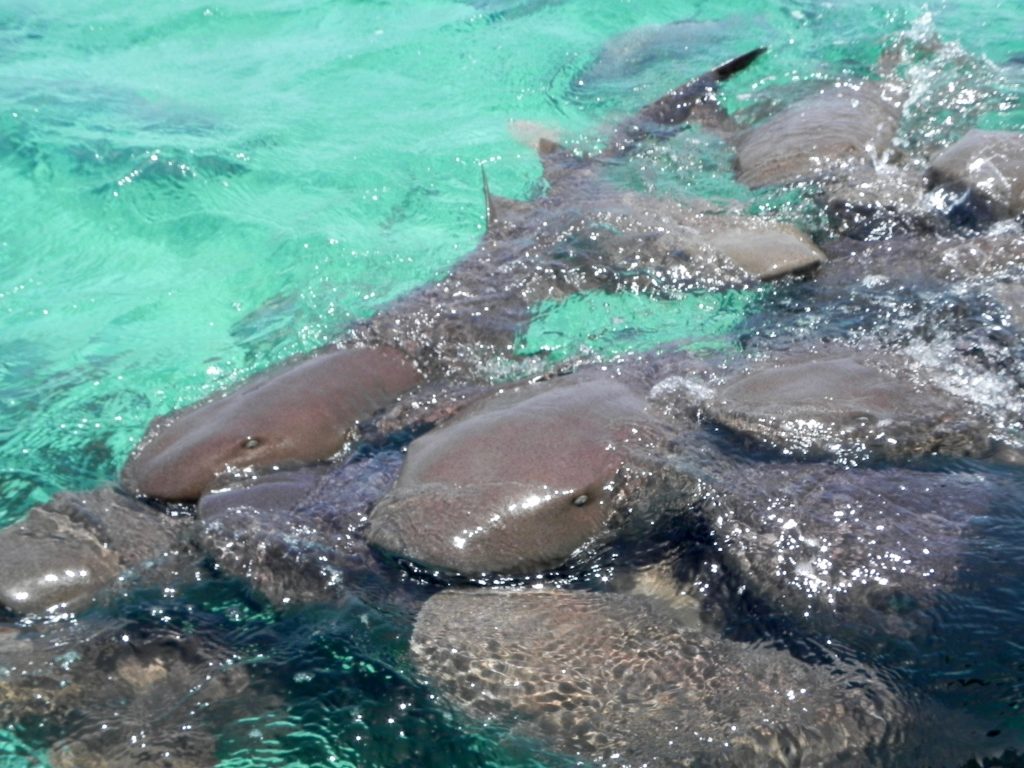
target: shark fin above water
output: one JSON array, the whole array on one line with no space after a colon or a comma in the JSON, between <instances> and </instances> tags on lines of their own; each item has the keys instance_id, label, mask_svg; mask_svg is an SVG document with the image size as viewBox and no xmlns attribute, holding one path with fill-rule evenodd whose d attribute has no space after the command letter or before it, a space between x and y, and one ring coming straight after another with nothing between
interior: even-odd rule
<instances>
[{"instance_id":1,"label":"shark fin above water","mask_svg":"<svg viewBox=\"0 0 1024 768\"><path fill-rule=\"evenodd\" d=\"M688 121L697 121L716 134L729 134L736 128L731 118L722 108L717 99L717 86L748 67L767 51L767 47L759 47L732 59L673 89L620 124L612 131L604 151L597 155L577 154L549 135L554 133L551 129L526 121L513 121L509 126L517 140L534 147L543 167L543 177L552 186L572 171L598 160L623 157L633 151L639 143L649 138L666 138L680 131ZM498 223L507 220L502 216L523 204L517 201L492 195L484 173L484 189L487 206L488 232L493 232Z\"/></svg>"},{"instance_id":2,"label":"shark fin above water","mask_svg":"<svg viewBox=\"0 0 1024 768\"><path fill-rule=\"evenodd\" d=\"M647 105L631 118L620 123L612 132L604 151L597 155L577 154L556 140L540 132L541 126L530 123L514 123L512 130L519 140L534 146L542 165L545 180L553 185L575 169L588 165L597 160L623 157L633 151L639 143L649 138L666 138L680 131L688 121L697 120L716 133L729 133L732 126L731 119L719 105L716 92L718 84L745 69L767 51L767 47L760 47L732 59L673 89L657 100ZM509 214L524 205L519 201L492 195L486 175L482 168L484 193L487 205L487 231L492 234L501 223L507 223Z\"/></svg>"},{"instance_id":3,"label":"shark fin above water","mask_svg":"<svg viewBox=\"0 0 1024 768\"><path fill-rule=\"evenodd\" d=\"M679 131L683 125L693 117L696 111L711 112L712 120L719 121L721 110L717 102L717 85L744 70L768 50L765 46L752 50L721 65L675 88L657 100L643 107L636 115L621 123L614 129L602 157L621 157L627 155L642 141L651 137L665 138Z\"/></svg>"},{"instance_id":4,"label":"shark fin above water","mask_svg":"<svg viewBox=\"0 0 1024 768\"><path fill-rule=\"evenodd\" d=\"M491 192L486 171L481 165L482 183L486 206L487 220L487 233L491 234L497 229L509 223L511 214L518 210L528 208L528 203L496 195Z\"/></svg>"}]
</instances>

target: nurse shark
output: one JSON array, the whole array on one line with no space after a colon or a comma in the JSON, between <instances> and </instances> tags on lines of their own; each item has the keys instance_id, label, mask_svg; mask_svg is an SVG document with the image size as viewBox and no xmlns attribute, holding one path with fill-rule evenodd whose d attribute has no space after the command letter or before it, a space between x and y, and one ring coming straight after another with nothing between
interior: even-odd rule
<instances>
[{"instance_id":1,"label":"nurse shark","mask_svg":"<svg viewBox=\"0 0 1024 768\"><path fill-rule=\"evenodd\" d=\"M718 111L717 86L755 61L765 50L758 48L680 86L614 128L602 153L583 157L547 139L538 143L547 190L530 201L512 201L490 193L485 180L488 225L483 241L454 267L448 277L399 299L365 322L349 329L342 339L307 358L294 359L228 393L219 393L202 402L154 420L124 469L122 482L130 492L175 501L189 501L241 474L291 463L306 463L336 455L374 413L426 382L479 378L495 358L508 358L517 333L529 322L531 307L541 300L556 300L584 290L629 290L661 293L696 286L744 285L814 268L824 257L807 238L791 227L751 217L717 217L612 187L601 175L602 168L633 152L641 142L673 134L698 114Z\"/></svg>"}]
</instances>

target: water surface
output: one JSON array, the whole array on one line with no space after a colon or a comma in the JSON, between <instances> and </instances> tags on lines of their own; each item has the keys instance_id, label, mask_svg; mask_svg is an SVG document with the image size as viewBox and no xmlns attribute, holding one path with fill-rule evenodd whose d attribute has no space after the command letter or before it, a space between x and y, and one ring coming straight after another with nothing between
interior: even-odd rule
<instances>
[{"instance_id":1,"label":"water surface","mask_svg":"<svg viewBox=\"0 0 1024 768\"><path fill-rule=\"evenodd\" d=\"M886 46L901 37L942 40L942 53L909 64L913 96L903 133L907 146L944 146L974 125L1017 130L1024 128L1024 2L956 0L925 6L915 2L620 2L282 0L163 3L8 0L0 10L0 397L0 524L9 524L58 491L110 484L151 418L246 377L290 355L315 348L390 299L438 276L479 241L484 225L481 164L495 193L524 200L537 192L541 165L508 124L525 120L583 149L599 141L604 127L692 75L758 45L770 45L770 55L725 88L730 110L755 110L817 81L867 75ZM282 686L285 700L236 721L222 736L222 766L319 765L551 765L555 759L455 723L401 667L401 633L361 631L358 610L276 616L231 591L200 583L191 595L139 597L139 611L223 624L248 661ZM561 306L543 306L519 345L522 356L625 352L682 336L699 348L738 349L746 318L777 289L655 299L628 295L580 297ZM621 184L667 196L699 196L815 227L818 215L793 194L748 191L732 180L728 150L714 137L693 129L618 169ZM1019 728L1024 653L1016 644L994 663L1003 681L995 698L968 697L1004 729ZM991 555L1021 566L1022 493L1007 504L1006 549ZM40 751L38 733L0 731L0 751L17 764ZM1008 611L976 626L1009 632L1022 594L1009 588L982 611Z\"/></svg>"}]
</instances>

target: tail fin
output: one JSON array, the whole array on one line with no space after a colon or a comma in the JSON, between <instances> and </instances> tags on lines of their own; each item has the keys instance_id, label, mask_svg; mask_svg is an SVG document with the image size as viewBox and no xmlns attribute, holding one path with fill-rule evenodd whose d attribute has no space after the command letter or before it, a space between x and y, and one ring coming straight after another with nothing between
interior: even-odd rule
<instances>
[{"instance_id":1,"label":"tail fin","mask_svg":"<svg viewBox=\"0 0 1024 768\"><path fill-rule=\"evenodd\" d=\"M724 81L733 75L745 69L768 50L767 47L760 47L727 62L712 70L708 74L713 75L717 78L718 82Z\"/></svg>"},{"instance_id":2,"label":"tail fin","mask_svg":"<svg viewBox=\"0 0 1024 768\"><path fill-rule=\"evenodd\" d=\"M735 74L745 69L768 50L764 47L760 47L733 59L672 90L659 99L647 105L635 116L616 127L602 155L606 157L621 157L631 152L639 142L650 137L667 137L678 132L697 107L708 105L713 106L717 104L717 86Z\"/></svg>"}]
</instances>

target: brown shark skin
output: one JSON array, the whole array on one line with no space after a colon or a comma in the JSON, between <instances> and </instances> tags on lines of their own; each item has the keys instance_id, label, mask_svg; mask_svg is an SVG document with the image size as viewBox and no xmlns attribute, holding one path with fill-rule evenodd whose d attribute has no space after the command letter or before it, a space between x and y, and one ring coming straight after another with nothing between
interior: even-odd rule
<instances>
[{"instance_id":1,"label":"brown shark skin","mask_svg":"<svg viewBox=\"0 0 1024 768\"><path fill-rule=\"evenodd\" d=\"M828 353L784 355L751 364L747 370L731 375L703 406L705 419L789 456L832 459L853 464L880 460L901 461L933 454L957 456L987 456L993 451L985 420L969 412L962 401L935 388L913 384L905 374L909 365L896 355L869 355L846 350Z\"/></svg>"},{"instance_id":2,"label":"brown shark skin","mask_svg":"<svg viewBox=\"0 0 1024 768\"><path fill-rule=\"evenodd\" d=\"M271 375L258 377L227 395L220 394L191 407L157 419L123 470L122 483L131 492L172 501L191 501L225 482L221 476L288 463L309 463L327 458L341 449L358 423L367 419L421 382L421 374L401 353L390 349L355 348L327 351Z\"/></svg>"},{"instance_id":3,"label":"brown shark skin","mask_svg":"<svg viewBox=\"0 0 1024 768\"><path fill-rule=\"evenodd\" d=\"M365 459L355 459L339 465L273 473L251 484L205 495L200 502L192 532L199 550L215 561L217 570L245 580L276 607L317 603L337 605L354 597L366 603L413 613L420 599L404 585L401 572L375 557L365 540L366 516L375 503L393 486L402 464L402 455L396 451L383 451Z\"/></svg>"},{"instance_id":4,"label":"brown shark skin","mask_svg":"<svg viewBox=\"0 0 1024 768\"><path fill-rule=\"evenodd\" d=\"M941 188L949 194L969 198L966 202L981 210L981 214L987 222L1020 216L1024 211L1024 133L1005 131L992 131L972 129L966 135L933 158L927 170L928 183L933 188Z\"/></svg>"},{"instance_id":5,"label":"brown shark skin","mask_svg":"<svg viewBox=\"0 0 1024 768\"><path fill-rule=\"evenodd\" d=\"M445 698L474 718L497 723L557 750L601 764L694 766L801 765L865 765L873 751L899 741L912 718L913 707L871 670L837 661L829 665L810 665L770 646L732 642L683 623L671 607L642 595L553 590L502 591L449 589L429 599L418 617L411 643L413 662Z\"/></svg>"},{"instance_id":6,"label":"brown shark skin","mask_svg":"<svg viewBox=\"0 0 1024 768\"><path fill-rule=\"evenodd\" d=\"M18 631L11 641L0 642L0 663L6 674L0 681L0 718L10 727L44 718L49 729L58 729L62 736L49 746L48 764L62 768L161 768L168 765L196 768L215 764L218 730L238 716L238 703L245 700L252 707L249 672L220 642L207 635L186 635L170 627L140 626L111 616L98 621L62 622ZM0 626L0 641L7 628Z\"/></svg>"},{"instance_id":7,"label":"brown shark skin","mask_svg":"<svg viewBox=\"0 0 1024 768\"><path fill-rule=\"evenodd\" d=\"M811 602L816 626L866 623L877 634L906 636L921 612L900 613L907 605L929 606L936 594L953 590L960 551L992 492L967 474L945 484L938 474L886 466L934 455L989 457L993 450L986 422L954 397L910 382L902 358L831 349L826 353L785 354L751 363L743 359L703 361L683 355L631 359L629 365L585 368L547 382L518 384L480 398L413 442L395 489L371 512L367 539L377 548L442 576L478 581L496 577L521 577L581 566L605 542L649 536L653 526L671 518L698 536L702 520L738 583L752 587L785 613L806 614ZM774 448L788 463L741 460L717 447L712 440ZM916 534L932 541L931 554L893 564L884 557L913 548ZM947 519L913 511L926 508L944 487L955 502ZM876 515L887 511L899 525L878 534ZM792 517L799 530L781 527ZM856 575L878 574L877 583ZM841 496L847 507L829 506ZM833 495L813 493L827 485Z\"/></svg>"},{"instance_id":8,"label":"brown shark skin","mask_svg":"<svg viewBox=\"0 0 1024 768\"><path fill-rule=\"evenodd\" d=\"M899 123L901 95L880 82L865 81L858 83L826 86L817 96L797 102L774 116L749 128L736 139L737 175L741 182L753 188L819 178L827 178L832 174L848 175L851 168L867 165L890 148Z\"/></svg>"},{"instance_id":9,"label":"brown shark skin","mask_svg":"<svg viewBox=\"0 0 1024 768\"><path fill-rule=\"evenodd\" d=\"M491 572L518 576L561 566L575 550L603 534L617 509L616 490L622 483L622 466L634 460L631 454L645 444L645 434L655 427L655 419L645 411L645 401L627 386L612 379L569 376L550 383L514 388L485 399L413 442L394 491L377 505L370 517L369 543L426 568L458 573L470 577Z\"/></svg>"},{"instance_id":10,"label":"brown shark skin","mask_svg":"<svg viewBox=\"0 0 1024 768\"><path fill-rule=\"evenodd\" d=\"M103 588L114 584L128 572L140 573L169 563L178 554L180 533L185 527L184 520L174 518L112 488L101 488L93 491L59 493L45 505L32 508L23 521L0 530L0 607L16 614L40 615L52 610L63 612L83 609Z\"/></svg>"}]
</instances>

